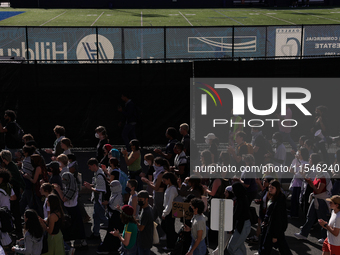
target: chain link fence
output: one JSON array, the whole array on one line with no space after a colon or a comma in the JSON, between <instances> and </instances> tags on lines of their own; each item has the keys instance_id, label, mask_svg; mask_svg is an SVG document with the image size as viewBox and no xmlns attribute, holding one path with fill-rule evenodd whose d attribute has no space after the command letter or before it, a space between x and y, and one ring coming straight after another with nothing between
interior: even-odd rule
<instances>
[{"instance_id":1,"label":"chain link fence","mask_svg":"<svg viewBox=\"0 0 340 255\"><path fill-rule=\"evenodd\" d=\"M188 27L0 27L0 61L27 61L24 63L60 63L64 64L77 63L115 63L119 64L126 63L131 64L150 63L173 63L212 59L219 60L288 59L314 58L318 56L340 56L340 25L319 25L297 26L276 26Z\"/></svg>"}]
</instances>

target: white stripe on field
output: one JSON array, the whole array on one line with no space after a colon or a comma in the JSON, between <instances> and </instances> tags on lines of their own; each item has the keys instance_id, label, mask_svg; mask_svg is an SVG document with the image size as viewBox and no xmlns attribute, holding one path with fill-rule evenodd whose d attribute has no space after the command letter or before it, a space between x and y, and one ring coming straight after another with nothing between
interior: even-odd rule
<instances>
[{"instance_id":1,"label":"white stripe on field","mask_svg":"<svg viewBox=\"0 0 340 255\"><path fill-rule=\"evenodd\" d=\"M230 17L229 17L222 13L216 10L213 10L216 12L226 17L227 18L231 19L231 20L240 24L241 25L245 25L240 22Z\"/></svg>"},{"instance_id":2,"label":"white stripe on field","mask_svg":"<svg viewBox=\"0 0 340 255\"><path fill-rule=\"evenodd\" d=\"M293 12L296 12L300 14L303 14L316 17L324 19L333 21L338 22L340 22L340 20L336 20L320 16L307 13L305 13L293 10L295 11Z\"/></svg>"},{"instance_id":3,"label":"white stripe on field","mask_svg":"<svg viewBox=\"0 0 340 255\"><path fill-rule=\"evenodd\" d=\"M269 17L282 21L293 25L297 25L295 23L285 20L275 17L274 16L259 12L255 10L253 10L253 11Z\"/></svg>"},{"instance_id":4,"label":"white stripe on field","mask_svg":"<svg viewBox=\"0 0 340 255\"><path fill-rule=\"evenodd\" d=\"M95 24L104 13L103 11L100 15L91 25L92 26Z\"/></svg>"},{"instance_id":5,"label":"white stripe on field","mask_svg":"<svg viewBox=\"0 0 340 255\"><path fill-rule=\"evenodd\" d=\"M66 10L65 12L64 12L61 14L60 14L53 18L40 25L41 26L42 26L57 18L67 12Z\"/></svg>"},{"instance_id":6,"label":"white stripe on field","mask_svg":"<svg viewBox=\"0 0 340 255\"><path fill-rule=\"evenodd\" d=\"M191 26L193 26L191 22L179 11L179 12L186 20Z\"/></svg>"},{"instance_id":7,"label":"white stripe on field","mask_svg":"<svg viewBox=\"0 0 340 255\"><path fill-rule=\"evenodd\" d=\"M142 11L141 14L141 26L143 26L143 20Z\"/></svg>"}]
</instances>

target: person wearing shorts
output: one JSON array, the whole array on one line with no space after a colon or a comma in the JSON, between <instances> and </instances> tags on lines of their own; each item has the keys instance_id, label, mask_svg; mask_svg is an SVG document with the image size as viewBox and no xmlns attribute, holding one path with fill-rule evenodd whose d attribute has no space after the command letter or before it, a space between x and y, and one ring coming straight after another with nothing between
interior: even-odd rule
<instances>
[{"instance_id":1,"label":"person wearing shorts","mask_svg":"<svg viewBox=\"0 0 340 255\"><path fill-rule=\"evenodd\" d=\"M325 221L321 219L319 219L319 224L324 228L327 230L327 237L324 242L322 247L323 255L331 255L340 254L340 234L339 236L340 228L340 197L339 195L335 195L330 198L327 198L326 201L328 201L332 210L331 218L330 219L328 223Z\"/></svg>"}]
</instances>

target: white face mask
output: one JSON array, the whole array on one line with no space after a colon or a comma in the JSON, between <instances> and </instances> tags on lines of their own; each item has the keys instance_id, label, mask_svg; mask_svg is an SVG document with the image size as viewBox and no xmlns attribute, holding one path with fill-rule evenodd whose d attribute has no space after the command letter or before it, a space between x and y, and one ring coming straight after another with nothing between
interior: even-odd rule
<instances>
[{"instance_id":1,"label":"white face mask","mask_svg":"<svg viewBox=\"0 0 340 255\"><path fill-rule=\"evenodd\" d=\"M99 134L97 133L95 133L95 137L99 139Z\"/></svg>"},{"instance_id":2,"label":"white face mask","mask_svg":"<svg viewBox=\"0 0 340 255\"><path fill-rule=\"evenodd\" d=\"M148 164L147 160L144 160L144 164L145 166L149 166L149 162Z\"/></svg>"},{"instance_id":3,"label":"white face mask","mask_svg":"<svg viewBox=\"0 0 340 255\"><path fill-rule=\"evenodd\" d=\"M276 139L272 139L272 143L275 144L277 143L277 140Z\"/></svg>"}]
</instances>

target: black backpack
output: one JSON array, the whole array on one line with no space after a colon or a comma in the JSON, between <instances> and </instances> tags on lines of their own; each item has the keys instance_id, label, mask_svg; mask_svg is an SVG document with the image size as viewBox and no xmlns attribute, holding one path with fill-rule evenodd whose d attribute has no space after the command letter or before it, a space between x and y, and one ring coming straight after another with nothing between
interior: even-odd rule
<instances>
[{"instance_id":1,"label":"black backpack","mask_svg":"<svg viewBox=\"0 0 340 255\"><path fill-rule=\"evenodd\" d=\"M14 228L14 223L13 225L14 220L9 209L7 207L3 206L1 207L0 208L0 216L1 226L0 230L5 233L8 232L12 232Z\"/></svg>"},{"instance_id":2,"label":"black backpack","mask_svg":"<svg viewBox=\"0 0 340 255\"><path fill-rule=\"evenodd\" d=\"M103 199L101 200L105 201L109 201L111 194L110 184L109 183L106 178L104 174L99 173L98 175L101 175L104 179L106 188L106 192L103 195Z\"/></svg>"}]
</instances>

